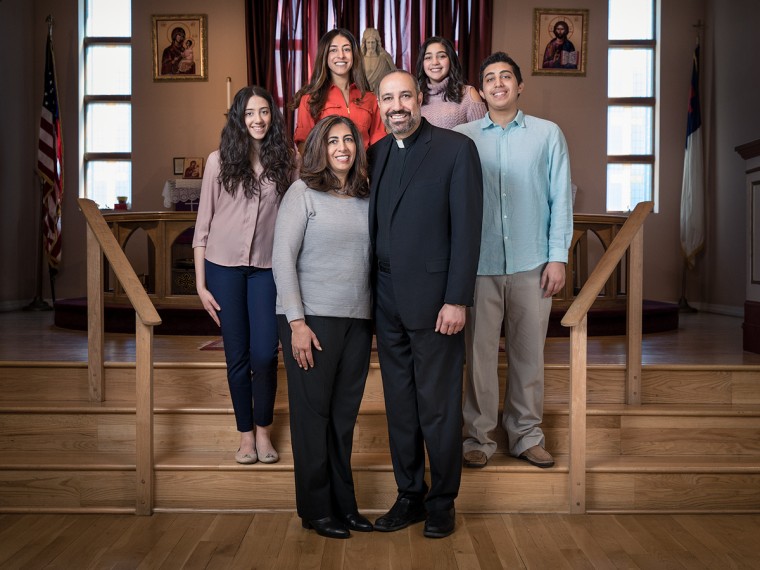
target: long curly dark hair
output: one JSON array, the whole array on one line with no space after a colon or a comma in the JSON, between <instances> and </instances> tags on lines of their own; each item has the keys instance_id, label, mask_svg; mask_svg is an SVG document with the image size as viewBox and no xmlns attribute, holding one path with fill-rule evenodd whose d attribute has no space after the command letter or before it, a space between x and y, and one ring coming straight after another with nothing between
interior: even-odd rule
<instances>
[{"instance_id":1,"label":"long curly dark hair","mask_svg":"<svg viewBox=\"0 0 760 570\"><path fill-rule=\"evenodd\" d=\"M296 156L291 137L287 134L286 124L270 93L259 86L247 86L238 91L229 110L227 122L222 131L220 146L220 167L219 182L227 192L234 196L238 185L242 183L246 197L250 198L261 191L262 182L269 180L275 184L277 194L280 198L287 190L291 183L296 164ZM258 158L264 170L257 177L253 169L253 160L257 150L253 139L250 135L244 121L247 103L254 95L266 100L270 110L271 124L258 149Z\"/></svg>"},{"instance_id":2,"label":"long curly dark hair","mask_svg":"<svg viewBox=\"0 0 760 570\"><path fill-rule=\"evenodd\" d=\"M327 60L329 55L329 48L334 38L338 36L342 36L349 40L352 50L353 60L350 72L350 82L356 85L360 92L359 100L363 99L366 92L371 91L365 74L363 62L363 55L355 38L347 29L337 28L327 32L320 38L314 67L310 81L295 94L291 108L297 109L303 96L309 95L309 110L314 121L318 120L326 102L327 94L332 82Z\"/></svg>"},{"instance_id":3,"label":"long curly dark hair","mask_svg":"<svg viewBox=\"0 0 760 570\"><path fill-rule=\"evenodd\" d=\"M304 146L305 150L300 174L301 178L308 187L315 190L325 192L332 190L345 190L346 194L354 197L365 198L369 196L368 173L368 164L361 137L354 123L348 118L336 115L329 115L318 122L308 135ZM349 127L355 142L355 159L343 186L328 165L327 152L327 141L330 130L337 124L343 124Z\"/></svg>"},{"instance_id":4,"label":"long curly dark hair","mask_svg":"<svg viewBox=\"0 0 760 570\"><path fill-rule=\"evenodd\" d=\"M424 59L427 48L434 43L438 43L442 44L446 52L450 62L448 76L448 83L443 94L443 100L457 103L461 103L465 86L462 67L458 56L453 45L448 39L437 36L432 36L425 41L422 45L419 52L416 64L416 75L423 97L423 105L428 104L429 98L428 78L424 70Z\"/></svg>"}]
</instances>

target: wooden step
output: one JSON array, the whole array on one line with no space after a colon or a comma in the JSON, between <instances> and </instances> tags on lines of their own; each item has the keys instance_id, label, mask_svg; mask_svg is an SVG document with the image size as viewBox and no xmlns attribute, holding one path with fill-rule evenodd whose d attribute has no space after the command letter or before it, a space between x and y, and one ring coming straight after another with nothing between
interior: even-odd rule
<instances>
[{"instance_id":1,"label":"wooden step","mask_svg":"<svg viewBox=\"0 0 760 570\"><path fill-rule=\"evenodd\" d=\"M77 469L70 465L60 469L45 469L30 464L28 469L3 469L0 473L0 512L97 512L101 513L134 512L136 497L136 480L134 468L107 468L112 466L99 466L89 465L85 468ZM60 463L62 458L52 458L54 462Z\"/></svg>"},{"instance_id":2,"label":"wooden step","mask_svg":"<svg viewBox=\"0 0 760 570\"><path fill-rule=\"evenodd\" d=\"M602 473L731 473L754 474L760 473L760 460L756 457L751 457L739 455L717 457L713 455L695 455L691 456L663 457L657 456L597 456L589 457L587 463L587 472Z\"/></svg>"},{"instance_id":3,"label":"wooden step","mask_svg":"<svg viewBox=\"0 0 760 570\"><path fill-rule=\"evenodd\" d=\"M587 452L590 457L595 455L672 456L707 455L738 455L753 456L760 460L760 406L750 405L733 406L729 405L646 405L638 406L616 405L594 405L587 408ZM546 406L544 420L548 448L557 453L568 453L569 437L569 413L567 408Z\"/></svg>"},{"instance_id":4,"label":"wooden step","mask_svg":"<svg viewBox=\"0 0 760 570\"><path fill-rule=\"evenodd\" d=\"M644 404L747 405L760 405L760 366L665 365L649 365L642 368L642 400ZM32 394L37 401L89 401L86 363L48 362L2 362L0 366L3 389L0 393L0 403L29 399ZM154 373L154 398L157 405L225 405L229 403L225 363L217 362L156 362ZM587 388L589 404L624 404L625 371L622 365L593 365L588 368ZM107 362L105 367L106 389L105 398L109 401L134 402L134 363ZM567 404L569 395L569 374L567 365L550 364L545 367L545 404ZM383 400L379 364L372 362L365 392L365 399L379 402ZM281 362L278 374L278 401L287 402L287 384L285 372ZM505 388L508 366L502 362L499 371L502 402Z\"/></svg>"},{"instance_id":5,"label":"wooden step","mask_svg":"<svg viewBox=\"0 0 760 570\"><path fill-rule=\"evenodd\" d=\"M134 453L120 453L89 451L79 450L74 453L67 451L52 450L43 452L15 451L3 451L3 461L2 470L22 471L26 470L31 471L37 470L42 471L62 471L66 470L79 471L135 471L136 466Z\"/></svg>"},{"instance_id":6,"label":"wooden step","mask_svg":"<svg viewBox=\"0 0 760 570\"><path fill-rule=\"evenodd\" d=\"M588 513L603 512L658 512L715 512L736 513L760 511L760 462L757 457L733 456L694 455L689 457L614 456L608 457L602 456L589 458L587 469L587 509Z\"/></svg>"},{"instance_id":7,"label":"wooden step","mask_svg":"<svg viewBox=\"0 0 760 570\"><path fill-rule=\"evenodd\" d=\"M596 405L587 409L587 451L589 455L679 456L700 455L742 455L760 457L760 406ZM62 450L134 453L135 423L134 408L118 403L81 403L37 404L30 401L0 406L0 450L32 452ZM155 451L209 451L234 448L238 441L231 407L156 407L154 417ZM354 450L364 453L385 453L389 447L386 416L382 405L365 400L361 406L354 437ZM569 409L563 405L546 405L543 426L548 451L555 454L569 454ZM282 402L277 402L273 427L273 439L277 447L285 450L290 447L289 416L287 408ZM491 434L501 451L507 448L506 435L500 427Z\"/></svg>"},{"instance_id":8,"label":"wooden step","mask_svg":"<svg viewBox=\"0 0 760 570\"><path fill-rule=\"evenodd\" d=\"M224 510L293 509L295 504L291 454L281 453L281 461L273 465L256 464L247 466L236 465L230 453L163 454L156 458L156 510ZM567 512L567 458L558 456L555 468L543 470L498 453L485 469L464 469L456 508L462 512ZM388 454L356 453L351 456L357 500L361 509L371 512L385 512L393 503L398 493ZM256 489L249 493L241 493L241 489L248 488L255 473Z\"/></svg>"},{"instance_id":9,"label":"wooden step","mask_svg":"<svg viewBox=\"0 0 760 570\"><path fill-rule=\"evenodd\" d=\"M760 512L760 462L741 456L726 457L718 461L712 456L668 459L664 458L599 456L589 459L587 508L591 512ZM206 452L156 453L155 492L156 510L178 511L199 510L227 511L244 510L294 510L294 492L291 454L284 451L278 464L240 465L234 462L232 450ZM2 473L3 484L0 488L0 512L15 512L19 510L61 512L68 510L114 512L132 508L135 494L134 464L109 454L83 454L76 468L67 464L68 455L60 451L31 459L11 454L3 455L15 465ZM567 456L556 456L557 465L550 469L539 469L498 452L484 469L464 469L457 507L461 512L567 512ZM370 512L383 512L395 499L396 489L388 454L355 453L352 460L357 497L361 508ZM241 492L252 487L257 492Z\"/></svg>"}]
</instances>

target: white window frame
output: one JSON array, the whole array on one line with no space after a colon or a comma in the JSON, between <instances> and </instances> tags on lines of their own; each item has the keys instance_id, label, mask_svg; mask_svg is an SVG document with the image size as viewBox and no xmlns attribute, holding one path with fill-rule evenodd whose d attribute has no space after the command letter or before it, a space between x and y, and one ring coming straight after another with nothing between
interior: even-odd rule
<instances>
[{"instance_id":1,"label":"white window frame","mask_svg":"<svg viewBox=\"0 0 760 570\"><path fill-rule=\"evenodd\" d=\"M79 197L93 199L92 192L88 192L87 173L88 163L100 161L123 161L131 163L132 159L132 152L86 152L87 144L87 126L86 121L88 106L94 103L128 103L131 107L132 95L90 95L86 93L86 64L87 48L91 46L132 46L132 37L86 36L86 20L87 0L79 0L78 15L79 43L81 47L79 51L79 122ZM108 207L112 205L100 204L101 207ZM128 200L131 204L131 194Z\"/></svg>"},{"instance_id":2,"label":"white window frame","mask_svg":"<svg viewBox=\"0 0 760 570\"><path fill-rule=\"evenodd\" d=\"M651 147L652 154L622 155L607 155L607 165L616 164L626 165L637 164L651 165L651 176L650 180L651 194L649 199L654 201L654 212L658 212L659 200L659 161L660 139L660 49L660 0L652 0L652 12L653 40L614 40L608 39L608 51L617 48L649 48L653 51L652 82L652 97L607 97L607 112L611 107L624 106L636 106L647 107L652 110ZM613 210L606 208L607 213L621 213L621 210ZM631 204L629 212L637 205ZM608 184L606 192L610 192Z\"/></svg>"}]
</instances>

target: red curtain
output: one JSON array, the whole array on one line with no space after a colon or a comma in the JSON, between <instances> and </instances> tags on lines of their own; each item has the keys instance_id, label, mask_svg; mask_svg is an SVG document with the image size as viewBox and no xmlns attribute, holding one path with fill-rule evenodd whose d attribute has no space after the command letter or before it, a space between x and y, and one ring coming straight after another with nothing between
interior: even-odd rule
<instances>
[{"instance_id":1,"label":"red curtain","mask_svg":"<svg viewBox=\"0 0 760 570\"><path fill-rule=\"evenodd\" d=\"M270 91L276 83L274 49L278 2L274 1L246 1L245 5L246 13L246 46L248 61L248 84L264 86Z\"/></svg>"},{"instance_id":2,"label":"red curtain","mask_svg":"<svg viewBox=\"0 0 760 570\"><path fill-rule=\"evenodd\" d=\"M288 108L294 94L307 81L312 68L319 38L327 31L328 21L333 20L336 26L350 30L360 42L364 27L374 27L379 30L385 47L394 57L396 66L414 72L420 45L428 37L436 35L455 40L465 76L469 84L477 86L480 62L491 52L493 0L372 0L245 0L249 83L262 86L269 90L284 110L286 121L292 132L295 114ZM277 39L278 20L281 24Z\"/></svg>"},{"instance_id":3,"label":"red curtain","mask_svg":"<svg viewBox=\"0 0 760 570\"><path fill-rule=\"evenodd\" d=\"M459 17L458 38L458 52L465 76L468 84L479 88L478 77L481 62L492 52L492 45L493 0L472 0L469 12L467 8L467 1L459 1L458 12Z\"/></svg>"}]
</instances>

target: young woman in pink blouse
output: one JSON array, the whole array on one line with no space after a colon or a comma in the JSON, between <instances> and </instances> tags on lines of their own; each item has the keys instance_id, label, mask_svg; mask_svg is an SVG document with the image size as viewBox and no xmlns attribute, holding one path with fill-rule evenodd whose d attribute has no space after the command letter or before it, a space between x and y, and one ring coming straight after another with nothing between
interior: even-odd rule
<instances>
[{"instance_id":1,"label":"young woman in pink blouse","mask_svg":"<svg viewBox=\"0 0 760 570\"><path fill-rule=\"evenodd\" d=\"M355 38L347 29L335 29L325 33L319 41L314 68L310 82L301 88L295 95L293 105L298 111L294 140L300 151L309 133L319 120L330 115L337 115L350 118L360 133L365 150L372 144L385 136L386 132L379 111L376 97L371 91L364 72L363 57Z\"/></svg>"},{"instance_id":2,"label":"young woman in pink blouse","mask_svg":"<svg viewBox=\"0 0 760 570\"><path fill-rule=\"evenodd\" d=\"M292 182L298 178L296 153L282 117L269 92L257 86L248 86L236 93L218 149L209 155L204 173L193 242L197 291L204 308L221 328L227 366L227 375L240 443L234 459L239 463L275 463L279 458L270 438L277 379L278 337L275 310L276 292L271 268L274 230L280 200Z\"/></svg>"},{"instance_id":3,"label":"young woman in pink blouse","mask_svg":"<svg viewBox=\"0 0 760 570\"><path fill-rule=\"evenodd\" d=\"M475 88L464 83L463 71L457 53L449 40L436 36L427 39L421 47L416 66L416 75L423 97L421 113L432 125L450 129L458 125L476 120L486 116L486 107Z\"/></svg>"}]
</instances>

